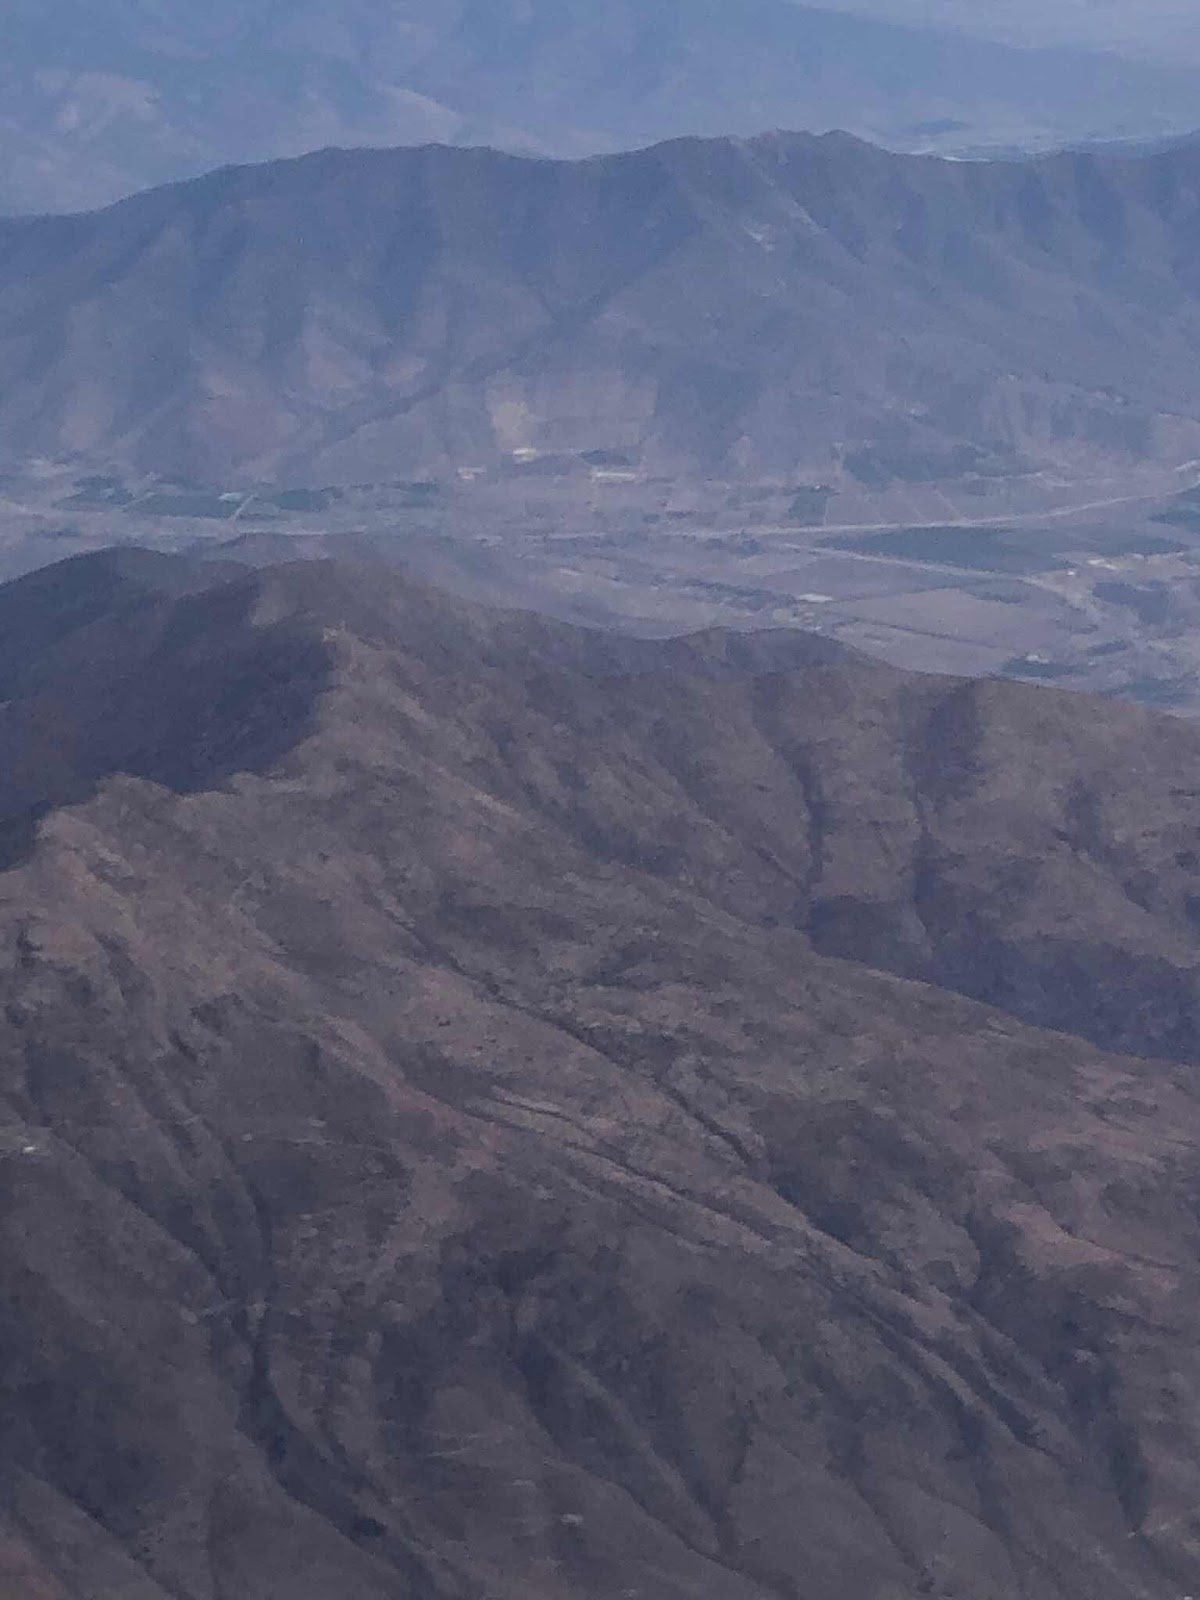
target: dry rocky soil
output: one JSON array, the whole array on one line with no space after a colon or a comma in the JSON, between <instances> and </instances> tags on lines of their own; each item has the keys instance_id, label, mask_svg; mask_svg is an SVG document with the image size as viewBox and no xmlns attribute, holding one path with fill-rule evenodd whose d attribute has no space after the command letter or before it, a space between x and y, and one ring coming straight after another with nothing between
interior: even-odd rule
<instances>
[{"instance_id":1,"label":"dry rocky soil","mask_svg":"<svg viewBox=\"0 0 1200 1600\"><path fill-rule=\"evenodd\" d=\"M258 570L127 551L66 562L0 589L0 1596L33 1600L742 1600L1177 1600L1200 1585L1200 1028L1200 728L1147 711L1029 685L908 675L795 632L636 641L459 602L388 571L317 562Z\"/></svg>"}]
</instances>

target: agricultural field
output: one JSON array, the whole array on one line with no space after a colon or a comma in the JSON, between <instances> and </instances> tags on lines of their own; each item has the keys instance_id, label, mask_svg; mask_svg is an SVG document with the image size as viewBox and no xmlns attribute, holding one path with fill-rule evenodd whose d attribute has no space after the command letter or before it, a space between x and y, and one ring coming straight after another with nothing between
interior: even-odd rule
<instances>
[{"instance_id":1,"label":"agricultural field","mask_svg":"<svg viewBox=\"0 0 1200 1600\"><path fill-rule=\"evenodd\" d=\"M335 554L398 564L471 596L656 636L719 625L745 629L796 628L820 633L901 666L934 672L1012 676L1132 698L1183 712L1200 711L1200 492L1192 484L1154 483L1115 495L1094 485L1083 495L1032 483L903 485L869 491L853 479L837 487L787 482L649 479L607 459L600 461L517 460L505 471L462 471L449 478L323 488L135 482L44 466L0 482L0 577L113 543L208 553L250 563Z\"/></svg>"}]
</instances>

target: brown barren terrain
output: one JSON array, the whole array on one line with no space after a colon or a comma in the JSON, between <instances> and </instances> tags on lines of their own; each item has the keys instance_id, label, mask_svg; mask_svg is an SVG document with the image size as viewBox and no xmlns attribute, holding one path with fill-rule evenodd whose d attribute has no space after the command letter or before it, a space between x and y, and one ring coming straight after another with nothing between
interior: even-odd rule
<instances>
[{"instance_id":1,"label":"brown barren terrain","mask_svg":"<svg viewBox=\"0 0 1200 1600\"><path fill-rule=\"evenodd\" d=\"M7 869L0 878L1 1591L51 1600L376 1600L425 1597L861 1600L1176 1600L1200 1579L1196 896L1200 859L1200 731L1150 713L1032 687L912 677L793 633L641 643L469 606L384 572L315 562L250 574L128 552L64 564L0 591L0 738Z\"/></svg>"}]
</instances>

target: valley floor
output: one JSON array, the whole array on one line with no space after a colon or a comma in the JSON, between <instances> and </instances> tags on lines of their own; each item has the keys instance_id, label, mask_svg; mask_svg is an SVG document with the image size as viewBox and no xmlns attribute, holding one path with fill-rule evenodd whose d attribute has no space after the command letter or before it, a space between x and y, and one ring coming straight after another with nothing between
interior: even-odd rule
<instances>
[{"instance_id":1,"label":"valley floor","mask_svg":"<svg viewBox=\"0 0 1200 1600\"><path fill-rule=\"evenodd\" d=\"M709 626L804 628L915 670L1039 679L1191 713L1200 701L1200 463L1076 483L1044 472L1010 480L825 488L774 482L650 479L614 468L580 472L532 459L504 471L462 473L448 480L378 484L333 490L200 489L42 468L0 480L0 575L7 576L115 542L230 555L255 562L326 553L397 563L471 596L654 636Z\"/></svg>"}]
</instances>

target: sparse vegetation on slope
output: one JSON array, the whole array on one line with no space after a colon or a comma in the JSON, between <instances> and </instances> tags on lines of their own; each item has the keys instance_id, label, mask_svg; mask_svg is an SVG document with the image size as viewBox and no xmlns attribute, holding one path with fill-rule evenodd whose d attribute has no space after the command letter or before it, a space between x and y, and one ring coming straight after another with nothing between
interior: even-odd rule
<instances>
[{"instance_id":1,"label":"sparse vegetation on slope","mask_svg":"<svg viewBox=\"0 0 1200 1600\"><path fill-rule=\"evenodd\" d=\"M1194 875L1200 736L1187 725L1030 687L911 678L793 635L638 643L461 604L390 575L314 563L247 574L124 555L40 573L0 593L27 629L20 658L1 663L0 742L57 716L65 771L5 761L0 813L28 820L0 878L0 1311L5 1367L0 1564L33 1593L146 1600L285 1595L291 1600L662 1597L1172 1600L1197 1582L1197 1308ZM992 1008L868 963L979 991L987 975ZM1083 1035L1178 1061L1106 1055ZM91 686L77 725L66 704L81 681Z\"/></svg>"}]
</instances>

